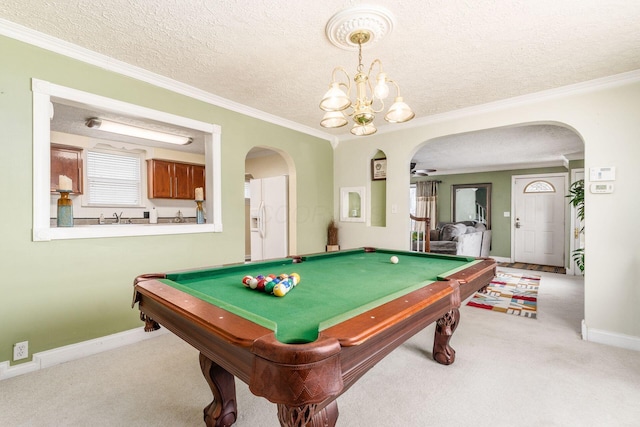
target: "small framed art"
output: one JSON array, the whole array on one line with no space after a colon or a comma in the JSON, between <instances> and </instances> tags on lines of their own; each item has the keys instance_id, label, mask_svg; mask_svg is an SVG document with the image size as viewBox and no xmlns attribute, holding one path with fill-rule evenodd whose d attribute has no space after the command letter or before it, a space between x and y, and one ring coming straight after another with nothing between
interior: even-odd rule
<instances>
[{"instance_id":1,"label":"small framed art","mask_svg":"<svg viewBox=\"0 0 640 427\"><path fill-rule=\"evenodd\" d=\"M387 158L381 159L371 159L371 166L372 180L386 180L387 174Z\"/></svg>"}]
</instances>

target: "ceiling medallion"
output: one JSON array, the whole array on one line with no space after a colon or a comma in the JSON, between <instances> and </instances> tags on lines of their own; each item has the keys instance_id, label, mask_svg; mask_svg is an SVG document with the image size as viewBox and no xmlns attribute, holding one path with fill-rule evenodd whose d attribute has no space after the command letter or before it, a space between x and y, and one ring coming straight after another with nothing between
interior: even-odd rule
<instances>
[{"instance_id":1,"label":"ceiling medallion","mask_svg":"<svg viewBox=\"0 0 640 427\"><path fill-rule=\"evenodd\" d=\"M334 68L328 90L320 102L319 107L325 113L319 125L326 128L338 128L349 124L348 116L353 120L353 126L350 131L355 136L365 136L374 134L377 130L374 120L376 115L385 109L385 101L391 89L395 89L394 101L383 118L390 123L404 123L414 118L415 114L402 98L399 86L383 69L382 62L376 58L366 70L362 60L363 47L375 43L392 30L394 23L392 15L384 8L366 6L358 6L338 13L331 18L326 27L326 34L330 41L339 48L358 51L358 66L352 78L344 67L338 66ZM375 86L371 83L374 77L376 82Z\"/></svg>"},{"instance_id":2,"label":"ceiling medallion","mask_svg":"<svg viewBox=\"0 0 640 427\"><path fill-rule=\"evenodd\" d=\"M368 47L374 44L391 32L394 26L395 22L394 18L390 11L382 7L361 5L343 10L334 15L328 22L325 30L328 38L334 45L342 49L349 50L358 50L360 44L356 41L354 42L352 35L356 32L365 32L370 34L370 39L366 45L362 43L363 47Z\"/></svg>"}]
</instances>

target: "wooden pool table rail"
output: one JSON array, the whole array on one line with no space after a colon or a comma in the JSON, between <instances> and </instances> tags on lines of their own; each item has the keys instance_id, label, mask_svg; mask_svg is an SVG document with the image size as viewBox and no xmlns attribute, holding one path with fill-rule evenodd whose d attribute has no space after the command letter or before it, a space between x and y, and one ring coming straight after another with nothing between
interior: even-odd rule
<instances>
[{"instance_id":1,"label":"wooden pool table rail","mask_svg":"<svg viewBox=\"0 0 640 427\"><path fill-rule=\"evenodd\" d=\"M285 344L278 342L272 331L234 314L177 290L157 280L166 276L162 274L139 276L134 283L134 305L137 301L146 327L152 330L160 323L200 351L201 368L214 396L214 401L203 410L207 426L221 426L234 424L237 416L234 376L248 384L253 394L264 397L278 405L278 417L282 426L334 426L338 415L336 399L388 354L416 333L436 321L433 356L436 361L443 364L452 364L455 359L455 351L449 346L449 341L459 322L459 308L461 301L490 282L495 273L495 260L484 260L469 268L375 308L322 331L316 341L303 344Z\"/></svg>"}]
</instances>

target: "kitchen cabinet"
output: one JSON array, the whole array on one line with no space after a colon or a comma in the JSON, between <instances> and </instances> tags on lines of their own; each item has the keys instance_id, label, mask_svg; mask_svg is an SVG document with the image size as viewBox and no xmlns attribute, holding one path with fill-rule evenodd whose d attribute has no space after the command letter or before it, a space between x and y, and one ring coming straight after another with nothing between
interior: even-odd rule
<instances>
[{"instance_id":1,"label":"kitchen cabinet","mask_svg":"<svg viewBox=\"0 0 640 427\"><path fill-rule=\"evenodd\" d=\"M148 198L192 199L192 201L195 197L195 188L200 187L204 187L204 165L199 165L155 159L147 160L147 176Z\"/></svg>"},{"instance_id":2,"label":"kitchen cabinet","mask_svg":"<svg viewBox=\"0 0 640 427\"><path fill-rule=\"evenodd\" d=\"M57 191L58 187L59 176L64 175L68 177L72 180L72 193L78 194L82 194L83 190L83 168L82 149L80 148L51 144L50 153L50 190L52 193Z\"/></svg>"},{"instance_id":3,"label":"kitchen cabinet","mask_svg":"<svg viewBox=\"0 0 640 427\"><path fill-rule=\"evenodd\" d=\"M193 185L194 189L199 187L203 188L204 197L206 198L205 184L206 180L205 175L205 167L202 165L193 165Z\"/></svg>"}]
</instances>

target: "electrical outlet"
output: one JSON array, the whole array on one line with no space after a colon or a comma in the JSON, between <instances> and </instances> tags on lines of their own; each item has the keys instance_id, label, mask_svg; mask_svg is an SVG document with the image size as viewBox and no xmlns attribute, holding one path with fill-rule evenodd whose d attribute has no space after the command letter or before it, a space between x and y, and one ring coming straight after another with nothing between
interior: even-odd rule
<instances>
[{"instance_id":1,"label":"electrical outlet","mask_svg":"<svg viewBox=\"0 0 640 427\"><path fill-rule=\"evenodd\" d=\"M14 344L13 353L13 359L14 361L23 359L28 358L28 341L25 341Z\"/></svg>"}]
</instances>

